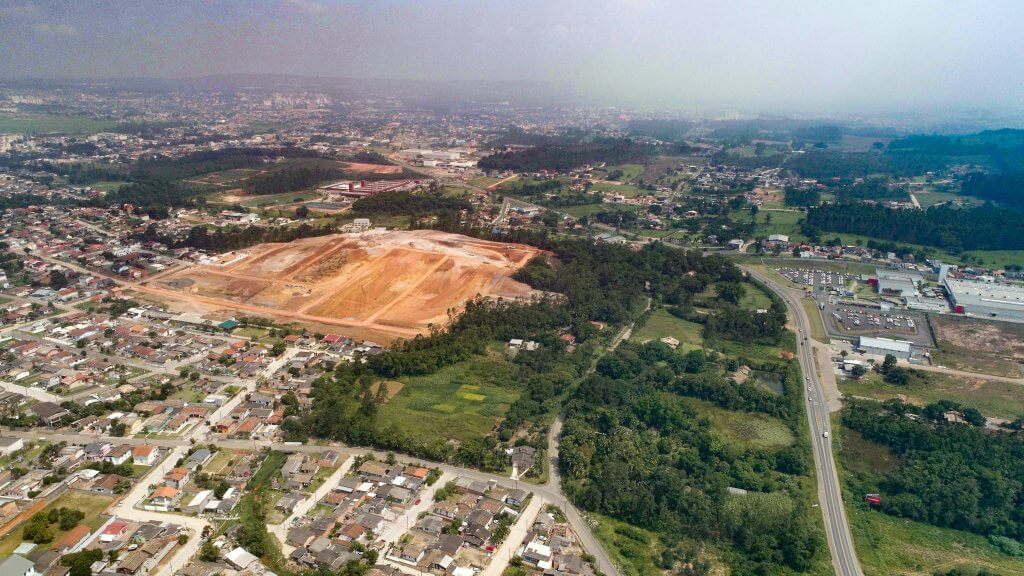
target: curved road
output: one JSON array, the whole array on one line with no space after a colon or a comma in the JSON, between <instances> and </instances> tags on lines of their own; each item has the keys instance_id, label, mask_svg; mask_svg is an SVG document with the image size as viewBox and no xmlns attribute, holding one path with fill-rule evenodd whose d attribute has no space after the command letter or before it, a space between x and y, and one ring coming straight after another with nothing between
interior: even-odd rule
<instances>
[{"instance_id":1,"label":"curved road","mask_svg":"<svg viewBox=\"0 0 1024 576\"><path fill-rule=\"evenodd\" d=\"M803 308L797 299L803 296L784 288L759 273L746 269L749 274L766 285L785 301L789 314L798 329L798 358L808 392L807 418L810 429L814 460L818 481L819 500L824 519L827 538L836 574L840 576L863 576L857 557L852 536L846 516L838 476L831 445L831 436L828 404L816 368L813 349L809 340L810 322Z\"/></svg>"}]
</instances>

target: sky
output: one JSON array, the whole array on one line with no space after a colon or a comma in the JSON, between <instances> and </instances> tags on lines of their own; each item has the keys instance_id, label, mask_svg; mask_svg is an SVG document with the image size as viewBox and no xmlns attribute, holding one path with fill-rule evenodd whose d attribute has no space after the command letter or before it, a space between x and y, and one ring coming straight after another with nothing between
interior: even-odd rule
<instances>
[{"instance_id":1,"label":"sky","mask_svg":"<svg viewBox=\"0 0 1024 576\"><path fill-rule=\"evenodd\" d=\"M663 108L741 108L761 111L832 112L937 110L946 107L1020 110L1024 105L1024 0L505 0L0 0L0 78L45 78L188 77L222 74L281 73L322 77L407 79L442 81L544 82L587 103Z\"/></svg>"}]
</instances>

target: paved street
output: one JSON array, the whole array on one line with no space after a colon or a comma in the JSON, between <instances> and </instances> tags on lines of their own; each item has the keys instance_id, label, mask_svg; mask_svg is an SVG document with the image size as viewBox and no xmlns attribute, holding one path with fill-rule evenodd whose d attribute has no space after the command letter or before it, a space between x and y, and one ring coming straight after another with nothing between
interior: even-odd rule
<instances>
[{"instance_id":1,"label":"paved street","mask_svg":"<svg viewBox=\"0 0 1024 576\"><path fill-rule=\"evenodd\" d=\"M862 572L857 558L852 536L847 519L831 444L830 413L826 395L816 369L810 339L810 322L799 300L802 296L801 292L784 288L760 274L748 269L749 274L764 283L785 301L791 318L798 330L798 358L808 391L807 414L818 484L819 500L825 523L825 528L834 568L839 576L860 576ZM831 370L831 363L822 366L822 370Z\"/></svg>"}]
</instances>

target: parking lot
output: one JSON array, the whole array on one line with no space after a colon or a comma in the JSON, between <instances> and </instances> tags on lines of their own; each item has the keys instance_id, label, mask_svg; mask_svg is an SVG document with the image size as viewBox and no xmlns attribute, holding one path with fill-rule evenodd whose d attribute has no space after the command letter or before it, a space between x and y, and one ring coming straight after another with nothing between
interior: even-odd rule
<instances>
[{"instance_id":1,"label":"parking lot","mask_svg":"<svg viewBox=\"0 0 1024 576\"><path fill-rule=\"evenodd\" d=\"M856 275L833 271L798 268L781 267L776 270L792 282L799 285L810 286L829 291L844 289L856 278Z\"/></svg>"},{"instance_id":2,"label":"parking lot","mask_svg":"<svg viewBox=\"0 0 1024 576\"><path fill-rule=\"evenodd\" d=\"M845 304L833 305L825 304L821 312L826 329L830 335L842 338L851 338L859 336L868 336L885 337L912 341L919 346L934 347L924 315L903 310L896 310L885 312L873 307Z\"/></svg>"}]
</instances>

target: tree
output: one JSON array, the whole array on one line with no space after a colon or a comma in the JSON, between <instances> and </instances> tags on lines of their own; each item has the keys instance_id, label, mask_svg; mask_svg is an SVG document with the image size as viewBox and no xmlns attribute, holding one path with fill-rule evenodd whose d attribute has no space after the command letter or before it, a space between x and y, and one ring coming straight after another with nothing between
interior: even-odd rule
<instances>
[{"instance_id":1,"label":"tree","mask_svg":"<svg viewBox=\"0 0 1024 576\"><path fill-rule=\"evenodd\" d=\"M859 379L867 373L867 369L862 365L858 364L853 366L851 370L851 374L855 379Z\"/></svg>"},{"instance_id":2,"label":"tree","mask_svg":"<svg viewBox=\"0 0 1024 576\"><path fill-rule=\"evenodd\" d=\"M879 370L880 373L884 374L888 374L897 364L897 360L895 356L891 354L886 354L884 358L883 362Z\"/></svg>"},{"instance_id":3,"label":"tree","mask_svg":"<svg viewBox=\"0 0 1024 576\"><path fill-rule=\"evenodd\" d=\"M738 304L746 294L745 288L739 282L721 282L715 285L716 293L721 300L735 304Z\"/></svg>"},{"instance_id":4,"label":"tree","mask_svg":"<svg viewBox=\"0 0 1024 576\"><path fill-rule=\"evenodd\" d=\"M304 204L303 204L296 208L295 213L296 218L303 219L308 218L309 214L309 208Z\"/></svg>"},{"instance_id":5,"label":"tree","mask_svg":"<svg viewBox=\"0 0 1024 576\"><path fill-rule=\"evenodd\" d=\"M203 544L200 550L199 559L205 562L216 562L219 558L219 551L212 541L206 540Z\"/></svg>"}]
</instances>

